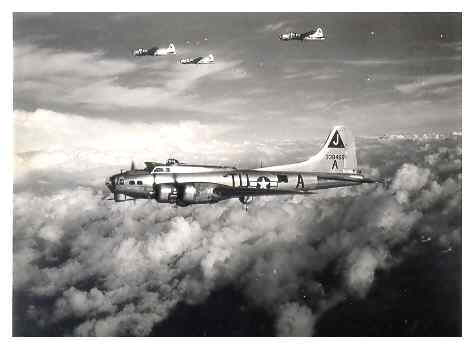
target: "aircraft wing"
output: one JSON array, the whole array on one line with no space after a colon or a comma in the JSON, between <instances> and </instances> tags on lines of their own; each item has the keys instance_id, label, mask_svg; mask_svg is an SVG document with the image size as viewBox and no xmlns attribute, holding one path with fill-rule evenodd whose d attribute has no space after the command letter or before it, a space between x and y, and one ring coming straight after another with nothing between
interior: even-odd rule
<instances>
[{"instance_id":1,"label":"aircraft wing","mask_svg":"<svg viewBox=\"0 0 475 350\"><path fill-rule=\"evenodd\" d=\"M302 39L314 34L317 31L313 30L311 31L310 31L300 34Z\"/></svg>"}]
</instances>

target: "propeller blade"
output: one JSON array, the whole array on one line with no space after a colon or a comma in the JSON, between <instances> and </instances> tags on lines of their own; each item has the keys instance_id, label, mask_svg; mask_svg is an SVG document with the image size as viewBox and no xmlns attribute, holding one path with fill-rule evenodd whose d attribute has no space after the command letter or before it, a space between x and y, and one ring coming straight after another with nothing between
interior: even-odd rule
<instances>
[{"instance_id":1,"label":"propeller blade","mask_svg":"<svg viewBox=\"0 0 475 350\"><path fill-rule=\"evenodd\" d=\"M133 160L131 162L131 170L135 170L135 164Z\"/></svg>"}]
</instances>

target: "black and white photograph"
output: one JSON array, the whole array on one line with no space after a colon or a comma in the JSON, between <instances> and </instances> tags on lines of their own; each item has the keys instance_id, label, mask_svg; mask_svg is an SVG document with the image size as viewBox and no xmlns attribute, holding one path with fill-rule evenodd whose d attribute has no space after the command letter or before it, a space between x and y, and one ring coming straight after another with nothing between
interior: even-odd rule
<instances>
[{"instance_id":1,"label":"black and white photograph","mask_svg":"<svg viewBox=\"0 0 475 350\"><path fill-rule=\"evenodd\" d=\"M12 241L11 328L13 337L462 337L462 12L273 12L270 5L267 12L12 12L13 46L13 180L12 233L4 232Z\"/></svg>"}]
</instances>

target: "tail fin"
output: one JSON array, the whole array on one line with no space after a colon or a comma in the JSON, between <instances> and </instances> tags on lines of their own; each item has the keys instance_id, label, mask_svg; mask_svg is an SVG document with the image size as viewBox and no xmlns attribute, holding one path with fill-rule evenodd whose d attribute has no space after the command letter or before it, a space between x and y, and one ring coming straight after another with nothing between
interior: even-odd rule
<instances>
[{"instance_id":1,"label":"tail fin","mask_svg":"<svg viewBox=\"0 0 475 350\"><path fill-rule=\"evenodd\" d=\"M264 168L258 170L279 171L307 171L324 172L347 173L358 173L355 140L350 130L343 126L334 126L326 140L322 149L315 155L303 162Z\"/></svg>"},{"instance_id":2,"label":"tail fin","mask_svg":"<svg viewBox=\"0 0 475 350\"><path fill-rule=\"evenodd\" d=\"M327 171L332 172L357 173L357 164L355 140L350 130L343 126L335 126L330 133L321 151L317 154L306 161L306 163L313 168L312 171Z\"/></svg>"},{"instance_id":3,"label":"tail fin","mask_svg":"<svg viewBox=\"0 0 475 350\"><path fill-rule=\"evenodd\" d=\"M323 29L321 27L317 27L315 33L316 36L318 37L322 37L324 36Z\"/></svg>"},{"instance_id":4,"label":"tail fin","mask_svg":"<svg viewBox=\"0 0 475 350\"><path fill-rule=\"evenodd\" d=\"M168 51L174 54L176 54L176 52L174 44L172 42L169 44Z\"/></svg>"}]
</instances>

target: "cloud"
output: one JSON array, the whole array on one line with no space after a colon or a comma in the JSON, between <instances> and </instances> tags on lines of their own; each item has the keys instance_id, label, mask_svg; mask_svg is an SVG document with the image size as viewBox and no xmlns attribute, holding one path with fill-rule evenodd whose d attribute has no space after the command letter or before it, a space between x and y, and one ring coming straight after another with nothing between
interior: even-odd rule
<instances>
[{"instance_id":1,"label":"cloud","mask_svg":"<svg viewBox=\"0 0 475 350\"><path fill-rule=\"evenodd\" d=\"M281 21L273 23L270 23L264 26L260 31L263 32L273 32L278 30L289 26L293 21L292 21L284 20L286 21Z\"/></svg>"},{"instance_id":2,"label":"cloud","mask_svg":"<svg viewBox=\"0 0 475 350\"><path fill-rule=\"evenodd\" d=\"M296 68L284 68L285 76L284 74L284 79L302 79L302 78L314 80L330 80L335 79L341 77L342 70L336 69L325 68L319 69L309 69L299 70Z\"/></svg>"},{"instance_id":3,"label":"cloud","mask_svg":"<svg viewBox=\"0 0 475 350\"><path fill-rule=\"evenodd\" d=\"M55 104L69 108L73 106L85 110L92 110L98 112L115 111L121 108L136 109L146 109L159 108L165 110L213 112L225 111L231 105L242 100L237 98L214 101L210 98L200 98L200 90L193 89L205 78L217 75L218 79L232 80L244 78L247 73L238 67L240 61L219 61L212 65L187 66L179 65L168 57L160 58L144 62L107 58L104 52L98 51L85 52L81 51L64 51L38 47L31 45L19 45L15 47L14 84L15 97L22 100L29 100L40 106ZM181 53L186 54L186 48Z\"/></svg>"},{"instance_id":4,"label":"cloud","mask_svg":"<svg viewBox=\"0 0 475 350\"><path fill-rule=\"evenodd\" d=\"M72 184L87 186L102 186L105 176L130 166L132 159L139 168L146 161L163 161L171 156L189 162L228 165L238 165L248 168L259 166L260 159L266 164L277 164L282 157L308 157L316 153L313 139L296 147L293 142L285 142L272 140L244 141L239 145L230 141L230 134L235 134L235 126L227 124L210 124L192 120L182 120L178 122L149 122L131 121L123 122L107 119L86 117L81 115L59 113L48 110L39 109L33 112L15 110L15 189L20 190L29 186L29 176L34 176L36 183L35 189L36 193L71 187ZM248 155L257 151L260 155L258 160Z\"/></svg>"},{"instance_id":5,"label":"cloud","mask_svg":"<svg viewBox=\"0 0 475 350\"><path fill-rule=\"evenodd\" d=\"M296 303L288 303L283 306L278 319L276 329L277 327L277 336L312 336L314 326L316 319L311 310L311 309L304 305L303 306Z\"/></svg>"},{"instance_id":6,"label":"cloud","mask_svg":"<svg viewBox=\"0 0 475 350\"><path fill-rule=\"evenodd\" d=\"M219 80L239 80L243 79L248 78L250 77L250 73L246 70L242 68L233 68L233 69L221 72L214 77L214 79Z\"/></svg>"},{"instance_id":7,"label":"cloud","mask_svg":"<svg viewBox=\"0 0 475 350\"><path fill-rule=\"evenodd\" d=\"M205 124L195 121L188 121L184 120L177 123L156 122L152 123L137 122L123 123L107 119L92 119L77 115L64 114L45 110L36 110L35 112L15 111L15 131L16 177L20 176L26 172L34 170L45 170L54 166L57 171L80 172L96 168L129 164L132 159L141 162L153 159L165 159L171 154L179 155L186 154L213 154L215 149L222 152L229 151L231 145L215 140L219 135L226 132L230 128L225 126L212 128Z\"/></svg>"},{"instance_id":8,"label":"cloud","mask_svg":"<svg viewBox=\"0 0 475 350\"><path fill-rule=\"evenodd\" d=\"M31 45L20 45L14 48L15 62L15 80L21 81L25 80L44 79L54 78L61 75L68 75L72 77L83 78L97 78L129 73L137 69L136 64L130 62L122 59L118 59L104 58L104 53L99 51L88 52L74 51L64 51L45 48L41 48Z\"/></svg>"},{"instance_id":9,"label":"cloud","mask_svg":"<svg viewBox=\"0 0 475 350\"><path fill-rule=\"evenodd\" d=\"M146 201L122 205L100 200L104 190L89 186L62 188L53 193L35 194L34 188L26 187L14 195L14 296L21 292L30 296L21 302L31 311L24 314L15 311L18 319L27 318L36 325L38 334L61 323L67 325L64 335L146 335L174 312L174 307L180 303L201 304L211 292L230 284L254 303L263 307L276 317L276 332L280 335L312 335L321 315L348 297L365 298L378 278L378 271L389 269L403 260L410 251L423 249L419 235L429 235L434 243L442 248L461 245L461 168L446 167L462 156L455 140L434 140L426 141L385 142L361 146L363 163L375 164L384 158L384 165L376 166L382 175L390 173L395 177L389 189L371 185L320 192L317 196L266 198L255 199L248 212L243 212L239 202L232 200L213 205L178 208ZM419 165L403 162L412 155L417 157ZM301 146L295 143L294 148L301 153Z\"/></svg>"},{"instance_id":10,"label":"cloud","mask_svg":"<svg viewBox=\"0 0 475 350\"><path fill-rule=\"evenodd\" d=\"M401 92L405 94L411 94L419 92L423 90L427 90L435 87L440 88L442 85L458 83L457 84L461 83L462 78L462 74L439 74L421 78L418 80L411 83L405 84L396 85L396 89Z\"/></svg>"},{"instance_id":11,"label":"cloud","mask_svg":"<svg viewBox=\"0 0 475 350\"><path fill-rule=\"evenodd\" d=\"M349 267L346 276L346 280L347 286L359 296L364 297L374 282L376 268L383 268L388 255L388 251L377 251L368 247L366 247L360 250L358 248L351 252L347 259L347 263Z\"/></svg>"},{"instance_id":12,"label":"cloud","mask_svg":"<svg viewBox=\"0 0 475 350\"><path fill-rule=\"evenodd\" d=\"M397 59L387 58L362 59L348 60L341 60L336 62L345 64L349 65L360 66L364 67L365 66L371 67L372 66L395 65L403 65L412 64L410 65L419 64L429 64L440 61L461 61L461 55L455 55L453 56L425 57L418 57Z\"/></svg>"}]
</instances>

